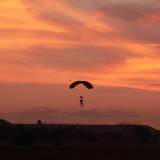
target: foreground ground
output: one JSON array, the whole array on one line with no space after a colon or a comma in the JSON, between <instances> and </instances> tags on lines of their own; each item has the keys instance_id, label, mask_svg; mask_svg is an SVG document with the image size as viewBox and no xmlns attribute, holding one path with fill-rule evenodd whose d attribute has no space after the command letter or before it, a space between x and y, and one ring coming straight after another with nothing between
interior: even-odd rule
<instances>
[{"instance_id":1,"label":"foreground ground","mask_svg":"<svg viewBox=\"0 0 160 160\"><path fill-rule=\"evenodd\" d=\"M160 149L159 147L155 148L140 148L136 147L128 148L119 147L111 148L84 148L86 147L80 148L64 148L44 147L23 147L25 148L19 147L8 147L4 146L0 148L0 159L5 160L5 159L20 160L28 160L37 159L42 160L57 159L64 160L62 159L69 160L77 160L81 159L86 160L114 160L133 160L148 159L146 160L159 159L160 157Z\"/></svg>"}]
</instances>

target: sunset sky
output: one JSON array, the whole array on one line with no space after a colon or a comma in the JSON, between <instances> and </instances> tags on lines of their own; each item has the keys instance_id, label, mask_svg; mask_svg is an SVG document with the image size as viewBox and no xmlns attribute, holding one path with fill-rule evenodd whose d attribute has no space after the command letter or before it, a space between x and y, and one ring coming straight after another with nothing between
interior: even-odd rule
<instances>
[{"instance_id":1,"label":"sunset sky","mask_svg":"<svg viewBox=\"0 0 160 160\"><path fill-rule=\"evenodd\" d=\"M158 116L160 115L160 0L0 0L0 88L1 103L0 112L5 112L41 106L59 108L62 110L74 110L79 104L78 98L80 94L86 95L88 99L87 103L90 109L121 110L147 111ZM69 91L68 88L69 83L76 80L88 80L94 84L95 89L91 91L81 90Z\"/></svg>"}]
</instances>

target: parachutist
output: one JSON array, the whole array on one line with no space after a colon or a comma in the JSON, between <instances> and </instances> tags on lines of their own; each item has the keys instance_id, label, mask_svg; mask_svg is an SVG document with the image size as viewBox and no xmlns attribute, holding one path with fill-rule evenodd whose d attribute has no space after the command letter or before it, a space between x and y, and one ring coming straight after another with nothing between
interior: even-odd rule
<instances>
[{"instance_id":1,"label":"parachutist","mask_svg":"<svg viewBox=\"0 0 160 160\"><path fill-rule=\"evenodd\" d=\"M83 96L80 96L80 108L82 107L86 107L84 105L84 100Z\"/></svg>"},{"instance_id":2,"label":"parachutist","mask_svg":"<svg viewBox=\"0 0 160 160\"><path fill-rule=\"evenodd\" d=\"M82 84L82 85L88 89L93 89L94 87L90 82L86 81L77 81L73 82L71 85L70 83L69 89L73 89ZM83 107L85 107L84 102L84 97L82 96L80 96L80 108Z\"/></svg>"}]
</instances>

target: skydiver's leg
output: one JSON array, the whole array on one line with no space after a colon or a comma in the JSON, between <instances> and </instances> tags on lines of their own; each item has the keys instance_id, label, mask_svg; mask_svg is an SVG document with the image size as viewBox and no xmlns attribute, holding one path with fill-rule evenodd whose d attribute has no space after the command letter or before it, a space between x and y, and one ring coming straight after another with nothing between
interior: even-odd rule
<instances>
[{"instance_id":1,"label":"skydiver's leg","mask_svg":"<svg viewBox=\"0 0 160 160\"><path fill-rule=\"evenodd\" d=\"M83 106L83 102L84 101L80 100L80 108Z\"/></svg>"},{"instance_id":2,"label":"skydiver's leg","mask_svg":"<svg viewBox=\"0 0 160 160\"><path fill-rule=\"evenodd\" d=\"M82 106L84 107L84 102L82 102Z\"/></svg>"}]
</instances>

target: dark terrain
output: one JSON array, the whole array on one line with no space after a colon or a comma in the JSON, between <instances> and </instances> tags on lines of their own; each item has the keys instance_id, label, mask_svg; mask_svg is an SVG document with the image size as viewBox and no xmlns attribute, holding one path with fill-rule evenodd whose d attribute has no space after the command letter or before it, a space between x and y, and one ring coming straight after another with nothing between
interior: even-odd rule
<instances>
[{"instance_id":1,"label":"dark terrain","mask_svg":"<svg viewBox=\"0 0 160 160\"><path fill-rule=\"evenodd\" d=\"M44 124L40 121L36 124L12 124L4 120L0 120L0 159L7 159L24 160L37 159L41 160L48 159L75 159L77 160L82 159L86 160L89 159L96 160L100 159L117 160L122 160L151 159L155 158L159 159L160 155L160 131L145 125L131 125L127 124L115 125L68 125L48 124Z\"/></svg>"}]
</instances>

